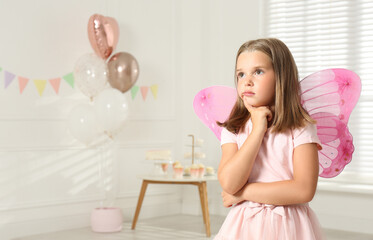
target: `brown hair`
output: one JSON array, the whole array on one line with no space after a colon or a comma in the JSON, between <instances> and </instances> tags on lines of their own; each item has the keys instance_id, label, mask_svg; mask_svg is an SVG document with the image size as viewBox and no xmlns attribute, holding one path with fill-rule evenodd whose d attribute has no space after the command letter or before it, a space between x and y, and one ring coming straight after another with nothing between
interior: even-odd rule
<instances>
[{"instance_id":1,"label":"brown hair","mask_svg":"<svg viewBox=\"0 0 373 240\"><path fill-rule=\"evenodd\" d=\"M302 107L299 92L300 94L300 87L298 79L298 71L293 57L289 49L283 42L278 39L272 38L268 38L264 39L259 39L246 42L239 48L236 57L236 62L235 69L237 66L237 59L242 52L249 51L260 51L267 55L271 60L275 75L275 112L272 124L272 132L278 133L287 131L288 130L305 126L306 122L315 123L315 122L309 115L306 110ZM250 114L247 110L241 98L237 96L237 100L227 120L223 123L217 122L218 125L226 128L231 132L237 134L244 128L245 124L250 117ZM235 83L237 84L237 77L235 72Z\"/></svg>"}]
</instances>

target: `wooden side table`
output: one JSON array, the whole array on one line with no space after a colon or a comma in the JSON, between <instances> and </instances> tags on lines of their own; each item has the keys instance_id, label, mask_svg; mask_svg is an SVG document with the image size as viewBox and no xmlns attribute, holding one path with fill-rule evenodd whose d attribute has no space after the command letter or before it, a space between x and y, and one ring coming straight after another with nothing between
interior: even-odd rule
<instances>
[{"instance_id":1,"label":"wooden side table","mask_svg":"<svg viewBox=\"0 0 373 240\"><path fill-rule=\"evenodd\" d=\"M211 236L210 223L208 204L207 190L206 183L208 181L217 181L217 176L207 176L202 178L198 178L184 177L179 179L168 176L152 176L148 175L139 177L143 180L142 185L139 196L135 214L132 224L132 229L135 229L138 218L148 184L186 184L198 186L199 193L201 205L202 213L206 231L207 238Z\"/></svg>"}]
</instances>

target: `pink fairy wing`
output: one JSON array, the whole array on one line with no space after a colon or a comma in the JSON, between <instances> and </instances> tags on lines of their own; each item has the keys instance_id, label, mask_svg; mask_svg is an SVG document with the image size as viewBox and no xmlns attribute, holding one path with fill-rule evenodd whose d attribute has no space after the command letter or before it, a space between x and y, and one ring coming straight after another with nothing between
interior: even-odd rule
<instances>
[{"instance_id":1,"label":"pink fairy wing","mask_svg":"<svg viewBox=\"0 0 373 240\"><path fill-rule=\"evenodd\" d=\"M361 82L359 76L355 73L346 69L327 69L312 74L303 79L300 83L302 104L307 111L311 115L318 112L324 112L331 113L339 117L341 121L347 123L350 115L359 98L361 90Z\"/></svg>"},{"instance_id":2,"label":"pink fairy wing","mask_svg":"<svg viewBox=\"0 0 373 240\"><path fill-rule=\"evenodd\" d=\"M201 90L198 92L194 99L193 106L195 112L202 122L211 129L219 140L220 142L221 136L221 132L222 128L216 124L216 121L223 122L227 119L233 107L237 97L237 93L235 88L224 86L212 86Z\"/></svg>"},{"instance_id":3,"label":"pink fairy wing","mask_svg":"<svg viewBox=\"0 0 373 240\"><path fill-rule=\"evenodd\" d=\"M360 78L353 72L346 69L328 69L312 74L300 81L302 105L306 109L313 119L317 120L317 129L319 138L322 144L323 149L319 153L320 171L319 176L329 178L337 176L351 160L354 149L352 136L348 130L347 125L349 117L360 96L361 88Z\"/></svg>"},{"instance_id":4,"label":"pink fairy wing","mask_svg":"<svg viewBox=\"0 0 373 240\"><path fill-rule=\"evenodd\" d=\"M340 120L337 116L329 113L317 113L310 116L317 121L317 130L318 136L321 142L322 148L319 152L319 176L329 178L337 176L351 160L354 149L352 138L352 136L349 132L346 124Z\"/></svg>"}]
</instances>

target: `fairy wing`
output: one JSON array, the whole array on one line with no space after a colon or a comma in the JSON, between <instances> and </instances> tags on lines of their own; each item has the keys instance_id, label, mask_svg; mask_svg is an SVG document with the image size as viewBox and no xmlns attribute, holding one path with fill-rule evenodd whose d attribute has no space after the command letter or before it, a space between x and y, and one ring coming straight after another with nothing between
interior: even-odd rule
<instances>
[{"instance_id":1,"label":"fairy wing","mask_svg":"<svg viewBox=\"0 0 373 240\"><path fill-rule=\"evenodd\" d=\"M237 97L237 93L235 88L224 86L213 86L203 89L197 93L194 99L193 105L195 112L202 122L211 129L216 136L220 142L222 128L216 124L217 121L224 122L228 117L233 107Z\"/></svg>"},{"instance_id":2,"label":"fairy wing","mask_svg":"<svg viewBox=\"0 0 373 240\"><path fill-rule=\"evenodd\" d=\"M317 122L317 132L323 148L319 153L320 176L328 178L337 176L351 160L354 149L352 136L349 131L347 125L349 117L360 96L361 88L361 83L359 77L354 72L344 69L328 69L314 73L303 79L300 83L302 105ZM227 86L212 86L202 90L195 96L193 105L195 112L202 122L211 129L219 140L222 128L217 125L216 121L222 122L227 119L237 98L237 94L235 89Z\"/></svg>"},{"instance_id":3,"label":"fairy wing","mask_svg":"<svg viewBox=\"0 0 373 240\"><path fill-rule=\"evenodd\" d=\"M355 73L346 69L327 69L312 74L303 79L300 83L301 91L301 99L303 107L307 110L311 117L317 121L317 132L323 148L319 153L319 161L320 166L319 176L329 178L337 176L351 160L354 149L352 136L349 131L347 125L349 117L359 98L361 90L361 82L359 76Z\"/></svg>"}]
</instances>

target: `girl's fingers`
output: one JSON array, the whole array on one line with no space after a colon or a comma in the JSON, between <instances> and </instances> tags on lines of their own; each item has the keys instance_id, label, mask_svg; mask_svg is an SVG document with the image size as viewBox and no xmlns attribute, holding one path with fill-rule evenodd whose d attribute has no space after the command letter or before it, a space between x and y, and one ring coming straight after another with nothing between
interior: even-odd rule
<instances>
[{"instance_id":1,"label":"girl's fingers","mask_svg":"<svg viewBox=\"0 0 373 240\"><path fill-rule=\"evenodd\" d=\"M251 106L253 105L248 104L247 99L245 96L243 98L244 104L246 108L250 113L253 117L253 115L258 113L262 116L263 116L268 120L266 121L271 121L273 117L273 115L270 107L266 106L256 107Z\"/></svg>"},{"instance_id":2,"label":"girl's fingers","mask_svg":"<svg viewBox=\"0 0 373 240\"><path fill-rule=\"evenodd\" d=\"M268 111L267 120L270 121L271 121L273 116L271 111L268 107Z\"/></svg>"}]
</instances>

